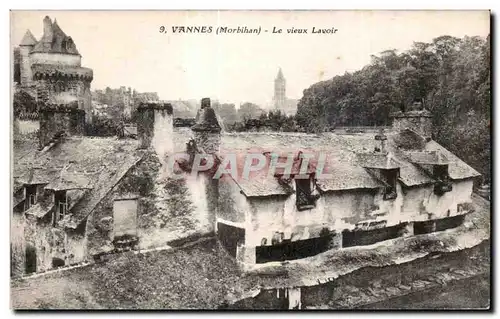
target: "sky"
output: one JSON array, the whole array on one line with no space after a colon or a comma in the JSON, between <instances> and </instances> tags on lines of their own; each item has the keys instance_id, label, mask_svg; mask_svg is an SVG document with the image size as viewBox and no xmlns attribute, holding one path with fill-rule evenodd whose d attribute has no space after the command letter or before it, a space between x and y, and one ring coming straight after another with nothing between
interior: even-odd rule
<instances>
[{"instance_id":1,"label":"sky","mask_svg":"<svg viewBox=\"0 0 500 319\"><path fill-rule=\"evenodd\" d=\"M82 66L94 69L93 89L116 88L122 86L132 87L140 92L157 92L163 100L214 98L222 102L240 104L246 102L253 102L267 108L271 103L274 90L274 80L280 66L287 81L287 97L291 99L301 99L303 91L316 82L359 69L370 62L370 56L392 48L401 52L409 49L414 41L429 42L440 35L463 36L488 36L490 27L489 11L359 11L11 11L11 46L17 46L28 28L38 40L42 36L43 25L42 20L47 15L57 19L58 24L67 35L72 37L82 57ZM217 26L261 28L261 34L215 34ZM213 32L209 34L172 33L172 26L212 26ZM313 27L317 29L337 29L336 34L310 34ZM287 34L287 28L307 29L309 34ZM168 33L160 33L160 26L165 26ZM282 29L282 34L273 33L273 28Z\"/></svg>"}]
</instances>

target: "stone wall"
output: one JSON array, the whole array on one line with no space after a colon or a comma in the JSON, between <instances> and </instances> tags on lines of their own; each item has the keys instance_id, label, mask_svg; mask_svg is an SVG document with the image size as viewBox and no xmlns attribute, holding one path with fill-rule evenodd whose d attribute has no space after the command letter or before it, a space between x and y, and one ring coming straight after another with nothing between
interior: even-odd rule
<instances>
[{"instance_id":1,"label":"stone wall","mask_svg":"<svg viewBox=\"0 0 500 319\"><path fill-rule=\"evenodd\" d=\"M26 247L34 248L36 255L36 272L43 272L53 268L53 263L56 258L63 261L65 266L71 265L85 261L87 256L87 248L85 235L84 231L85 227L85 221L80 227L73 231L67 232L60 228L52 227L50 223L51 215L51 211L44 218L38 218L29 214L26 219L24 235L26 244Z\"/></svg>"},{"instance_id":2,"label":"stone wall","mask_svg":"<svg viewBox=\"0 0 500 319\"><path fill-rule=\"evenodd\" d=\"M424 185L419 187L405 188L404 191L404 199L402 209L402 219L415 220L442 218L454 215L458 213L456 204L471 203L471 198L473 186L473 179L467 180L452 181L452 191L447 192L440 196L433 193L433 185Z\"/></svg>"},{"instance_id":3,"label":"stone wall","mask_svg":"<svg viewBox=\"0 0 500 319\"><path fill-rule=\"evenodd\" d=\"M79 109L85 111L85 121L90 124L92 117L92 100L90 86L91 88L91 80L87 79L82 79L75 77L63 76L65 77L48 77L38 78L32 81L36 88L36 92L37 102L43 104L48 102L55 103L67 103L74 100L77 101Z\"/></svg>"},{"instance_id":4,"label":"stone wall","mask_svg":"<svg viewBox=\"0 0 500 319\"><path fill-rule=\"evenodd\" d=\"M21 83L19 83L23 86L30 86L32 83L32 77L31 62L29 56L29 51L31 50L32 46L21 46L19 47L20 51L20 55L21 59L20 64L20 74L21 80L20 78Z\"/></svg>"},{"instance_id":5,"label":"stone wall","mask_svg":"<svg viewBox=\"0 0 500 319\"><path fill-rule=\"evenodd\" d=\"M30 61L31 59L31 64L52 64L61 65L81 67L81 56L72 54L53 53L53 52L49 53L43 52L34 52L29 55Z\"/></svg>"},{"instance_id":6,"label":"stone wall","mask_svg":"<svg viewBox=\"0 0 500 319\"><path fill-rule=\"evenodd\" d=\"M79 136L84 135L84 112L80 110L61 107L56 107L49 109L43 109L40 113L39 145L41 148L49 143L54 136L59 132L64 131L67 136Z\"/></svg>"},{"instance_id":7,"label":"stone wall","mask_svg":"<svg viewBox=\"0 0 500 319\"><path fill-rule=\"evenodd\" d=\"M214 133L205 131L194 131L194 136L196 144L199 148L203 149L205 153L214 154L215 154L219 153L221 137L219 132Z\"/></svg>"},{"instance_id":8,"label":"stone wall","mask_svg":"<svg viewBox=\"0 0 500 319\"><path fill-rule=\"evenodd\" d=\"M392 114L393 120L393 129L397 131L402 131L406 129L409 129L422 136L428 138L432 138L432 117L429 112L424 110L425 111L415 111L401 112Z\"/></svg>"},{"instance_id":9,"label":"stone wall","mask_svg":"<svg viewBox=\"0 0 500 319\"><path fill-rule=\"evenodd\" d=\"M232 178L228 177L229 178L224 178L219 181L219 208L217 213L217 217L223 220L232 222L237 223L245 223L246 219L246 215L251 209L249 204L245 196L241 193L239 188L236 184Z\"/></svg>"},{"instance_id":10,"label":"stone wall","mask_svg":"<svg viewBox=\"0 0 500 319\"><path fill-rule=\"evenodd\" d=\"M162 173L163 167L155 153L151 151L146 157L128 172L124 177L95 208L91 218L92 222L88 227L88 241L91 255L110 252L114 251L113 240L113 200L132 194L138 196L137 209L137 233L139 238L138 249L146 249L168 245L172 241L192 235L213 231L213 221L208 217L206 197L202 195L205 191L203 181L195 177L187 177L183 179L171 179Z\"/></svg>"}]
</instances>

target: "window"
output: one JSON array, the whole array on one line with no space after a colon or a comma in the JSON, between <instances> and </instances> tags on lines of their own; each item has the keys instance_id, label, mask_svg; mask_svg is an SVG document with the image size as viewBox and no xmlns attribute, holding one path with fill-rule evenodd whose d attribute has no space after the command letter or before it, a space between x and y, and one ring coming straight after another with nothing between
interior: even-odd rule
<instances>
[{"instance_id":1,"label":"window","mask_svg":"<svg viewBox=\"0 0 500 319\"><path fill-rule=\"evenodd\" d=\"M36 204L37 200L37 186L35 185L26 185L26 189L25 187L26 192L25 205L25 210L29 209L31 207Z\"/></svg>"},{"instance_id":2,"label":"window","mask_svg":"<svg viewBox=\"0 0 500 319\"><path fill-rule=\"evenodd\" d=\"M272 241L271 240L273 246L274 245L278 244L282 242L284 238L284 233L282 232L276 232L273 234Z\"/></svg>"},{"instance_id":3,"label":"window","mask_svg":"<svg viewBox=\"0 0 500 319\"><path fill-rule=\"evenodd\" d=\"M316 201L319 197L319 194L315 193L314 185L312 176L311 178L305 179L295 179L296 187L296 205L298 210L300 211L315 208Z\"/></svg>"},{"instance_id":4,"label":"window","mask_svg":"<svg viewBox=\"0 0 500 319\"><path fill-rule=\"evenodd\" d=\"M384 190L384 200L391 200L397 198L397 189L396 187L397 183L397 179L399 175L399 169L384 169L381 173L385 185Z\"/></svg>"},{"instance_id":5,"label":"window","mask_svg":"<svg viewBox=\"0 0 500 319\"><path fill-rule=\"evenodd\" d=\"M447 192L450 192L452 189L452 185L449 177L448 170L448 165L434 165L433 170L433 174L436 181L434 188L434 193L438 195L442 195Z\"/></svg>"},{"instance_id":6,"label":"window","mask_svg":"<svg viewBox=\"0 0 500 319\"><path fill-rule=\"evenodd\" d=\"M55 209L53 214L52 223L53 227L56 227L59 221L62 220L67 213L67 203L66 192L67 191L64 190L60 191L55 191L54 196Z\"/></svg>"}]
</instances>

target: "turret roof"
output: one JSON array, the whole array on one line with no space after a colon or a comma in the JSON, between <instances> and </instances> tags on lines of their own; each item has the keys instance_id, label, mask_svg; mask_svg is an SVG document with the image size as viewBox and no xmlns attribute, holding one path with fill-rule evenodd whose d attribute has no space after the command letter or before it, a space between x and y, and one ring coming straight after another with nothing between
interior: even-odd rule
<instances>
[{"instance_id":1,"label":"turret roof","mask_svg":"<svg viewBox=\"0 0 500 319\"><path fill-rule=\"evenodd\" d=\"M59 26L56 20L52 23L49 17L44 18L44 25L45 23L49 26L48 30L44 28L44 33L41 39L35 46L32 52L59 53L79 55L79 53L71 37L67 36L62 30Z\"/></svg>"},{"instance_id":2,"label":"turret roof","mask_svg":"<svg viewBox=\"0 0 500 319\"><path fill-rule=\"evenodd\" d=\"M20 46L32 46L36 44L37 42L36 38L34 36L28 28L20 43Z\"/></svg>"}]
</instances>

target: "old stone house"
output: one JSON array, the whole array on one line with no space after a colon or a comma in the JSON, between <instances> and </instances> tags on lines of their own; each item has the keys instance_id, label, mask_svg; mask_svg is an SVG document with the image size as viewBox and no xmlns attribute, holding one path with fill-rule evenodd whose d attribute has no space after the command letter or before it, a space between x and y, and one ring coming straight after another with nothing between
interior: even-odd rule
<instances>
[{"instance_id":1,"label":"old stone house","mask_svg":"<svg viewBox=\"0 0 500 319\"><path fill-rule=\"evenodd\" d=\"M201 179L196 178L174 181L170 180L165 169L168 155L185 147L183 141L173 137L173 112L171 104L159 103L143 103L138 109L140 118L137 129L137 139L113 137L109 138L84 136L85 115L76 102L66 104L46 104L41 108L39 140L14 140L13 179L13 206L11 245L13 270L16 275L34 272L41 272L57 267L71 265L93 260L100 255L121 250L125 248L140 249L164 246L171 240L197 232L213 232L214 221L208 221L206 197L199 195L199 191L204 189Z\"/></svg>"},{"instance_id":2,"label":"old stone house","mask_svg":"<svg viewBox=\"0 0 500 319\"><path fill-rule=\"evenodd\" d=\"M13 268L16 274L44 271L56 267L94 260L101 255L127 249L142 249L165 246L172 240L196 233L216 233L222 246L244 266L307 257L327 250L374 243L392 238L436 231L458 226L470 209L473 180L479 173L431 139L430 114L425 110L413 110L395 114L393 129L385 132L344 134L260 133L223 133L209 99L203 99L193 127L174 127L172 104L165 103L143 103L138 109L137 138L100 138L83 136L85 116L76 103L59 105L47 104L41 109L39 141L14 141L14 165L12 234L11 239ZM251 153L264 154L267 161L263 170L256 171L246 180L227 174L215 179L216 171L231 156L242 158ZM321 169L331 175L327 178L318 173L319 161L311 160L305 172L299 171L305 153L326 154L326 165ZM266 167L281 160L273 154L292 154L293 164L290 173L279 169L270 176ZM196 153L213 158L214 169L192 173Z\"/></svg>"},{"instance_id":3,"label":"old stone house","mask_svg":"<svg viewBox=\"0 0 500 319\"><path fill-rule=\"evenodd\" d=\"M418 104L407 111L394 113L393 129L387 131L347 134L248 133L220 134L217 130L209 131L210 139L194 136L194 141L203 153L213 153L217 163L224 166L231 162L224 160L235 154L239 159L250 153L266 154L266 166L248 178L234 178L234 174L227 174L217 181L216 231L220 241L234 257L245 265L302 258L318 254L326 250L372 244L392 238L433 232L459 226L464 221L464 215L472 211L471 198L474 179L480 174L431 138L432 126L430 113ZM318 161L311 160L304 173L298 170L305 153L326 155L326 163L322 169L329 172L329 176L318 174ZM291 157L269 156L273 154L293 154L293 169L289 172L277 170L271 176L267 168ZM213 112L202 109L197 119L216 127L216 119ZM237 171L241 172L241 161L236 161Z\"/></svg>"}]
</instances>

